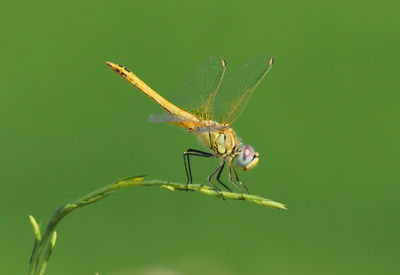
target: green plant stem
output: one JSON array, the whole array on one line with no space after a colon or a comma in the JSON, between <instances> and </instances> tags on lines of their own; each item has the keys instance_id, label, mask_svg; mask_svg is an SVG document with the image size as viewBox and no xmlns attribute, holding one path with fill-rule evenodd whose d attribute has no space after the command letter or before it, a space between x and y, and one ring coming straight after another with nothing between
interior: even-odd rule
<instances>
[{"instance_id":1,"label":"green plant stem","mask_svg":"<svg viewBox=\"0 0 400 275\"><path fill-rule=\"evenodd\" d=\"M157 186L172 191L193 191L216 197L222 197L227 200L243 200L278 209L287 209L284 204L267 199L254 195L226 192L218 192L206 185L175 183L161 180L146 180L143 175L120 180L97 190L82 197L72 202L66 203L57 209L52 216L42 237L40 234L40 230L36 222L32 216L30 216L30 220L34 229L35 237L35 241L33 250L30 261L29 275L35 275L39 270L40 274L44 274L50 256L55 244L55 228L64 217L76 209L77 209L98 201L112 194L117 190L125 187L144 186ZM48 245L47 252L43 259L40 259L43 249ZM49 238L51 239L49 244Z\"/></svg>"}]
</instances>

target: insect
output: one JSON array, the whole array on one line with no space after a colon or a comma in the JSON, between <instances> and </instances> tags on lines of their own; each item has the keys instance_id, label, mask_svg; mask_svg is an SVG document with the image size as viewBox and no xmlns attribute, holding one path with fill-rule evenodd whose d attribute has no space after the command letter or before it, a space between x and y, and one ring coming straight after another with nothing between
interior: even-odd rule
<instances>
[{"instance_id":1,"label":"insect","mask_svg":"<svg viewBox=\"0 0 400 275\"><path fill-rule=\"evenodd\" d=\"M259 154L252 146L243 144L231 125L240 115L257 86L270 70L274 62L273 58L265 54L238 66L233 72L226 72L227 64L224 59L217 57L209 57L195 69L185 82L178 88L175 104L170 102L155 91L133 73L123 66L109 62L105 63L114 71L120 75L163 108L167 112L161 115L153 115L148 119L152 122L168 122L184 128L198 137L201 142L211 151L209 152L193 149L188 149L183 153L184 163L187 179L187 187L193 180L190 160L190 156L196 156L210 158L216 158L220 160L218 165L207 178L209 184L218 192L222 192L213 181L214 176L218 183L231 192L231 188L220 179L223 169L228 166L228 181L241 192L249 192L247 187L239 178L236 168L246 171L255 167L259 161Z\"/></svg>"}]
</instances>

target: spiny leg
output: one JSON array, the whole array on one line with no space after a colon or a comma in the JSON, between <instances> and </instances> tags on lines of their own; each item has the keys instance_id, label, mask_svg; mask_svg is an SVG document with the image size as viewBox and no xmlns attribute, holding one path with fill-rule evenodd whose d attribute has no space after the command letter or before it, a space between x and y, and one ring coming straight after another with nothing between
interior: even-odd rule
<instances>
[{"instance_id":1,"label":"spiny leg","mask_svg":"<svg viewBox=\"0 0 400 275\"><path fill-rule=\"evenodd\" d=\"M220 177L225 166L225 161L223 161L223 163L219 170L216 178L219 183L223 186L230 192L232 192L232 190L226 185L221 181Z\"/></svg>"},{"instance_id":2,"label":"spiny leg","mask_svg":"<svg viewBox=\"0 0 400 275\"><path fill-rule=\"evenodd\" d=\"M188 149L183 155L184 161L184 165L187 178L186 191L188 190L188 185L192 183L192 174L190 162L190 155L195 156L205 157L209 158L214 157L214 155L210 153L197 150L193 149Z\"/></svg>"},{"instance_id":3,"label":"spiny leg","mask_svg":"<svg viewBox=\"0 0 400 275\"><path fill-rule=\"evenodd\" d=\"M247 189L242 188L242 185L240 186L237 185L232 178L232 170L234 169L231 164L230 162L228 173L228 179L230 183L236 187L239 191L243 193L246 192L248 193Z\"/></svg>"},{"instance_id":4,"label":"spiny leg","mask_svg":"<svg viewBox=\"0 0 400 275\"><path fill-rule=\"evenodd\" d=\"M225 164L225 160L222 160L221 162L213 171L207 178L208 182L209 182L213 189L219 193L220 193L221 197L225 200L225 199L220 189L215 186L212 182L211 180L214 175L218 172L220 173L221 169L221 167L223 168ZM224 183L223 185L225 186Z\"/></svg>"},{"instance_id":5,"label":"spiny leg","mask_svg":"<svg viewBox=\"0 0 400 275\"><path fill-rule=\"evenodd\" d=\"M234 173L235 177L237 181L245 190L247 194L250 194L248 189L247 187L239 178L235 168L233 166L232 169Z\"/></svg>"}]
</instances>

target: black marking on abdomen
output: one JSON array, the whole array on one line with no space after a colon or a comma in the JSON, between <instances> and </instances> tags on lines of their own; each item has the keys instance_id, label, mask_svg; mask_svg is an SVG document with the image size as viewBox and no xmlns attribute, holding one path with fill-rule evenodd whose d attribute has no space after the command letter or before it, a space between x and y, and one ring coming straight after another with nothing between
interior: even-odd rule
<instances>
[{"instance_id":1,"label":"black marking on abdomen","mask_svg":"<svg viewBox=\"0 0 400 275\"><path fill-rule=\"evenodd\" d=\"M119 66L123 69L127 71L128 72L130 72L127 68L122 65L117 65Z\"/></svg>"}]
</instances>

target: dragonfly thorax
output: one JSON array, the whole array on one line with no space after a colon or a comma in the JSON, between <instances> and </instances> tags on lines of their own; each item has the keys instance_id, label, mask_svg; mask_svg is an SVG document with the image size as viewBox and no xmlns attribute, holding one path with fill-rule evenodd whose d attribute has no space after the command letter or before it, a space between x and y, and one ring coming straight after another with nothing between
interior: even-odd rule
<instances>
[{"instance_id":1,"label":"dragonfly thorax","mask_svg":"<svg viewBox=\"0 0 400 275\"><path fill-rule=\"evenodd\" d=\"M210 131L204 132L197 132L196 134L199 138L202 143L214 152L215 156L220 158L224 158L228 157L233 158L237 157L239 154L240 145L240 141L236 133L227 125L219 124L219 128Z\"/></svg>"},{"instance_id":2,"label":"dragonfly thorax","mask_svg":"<svg viewBox=\"0 0 400 275\"><path fill-rule=\"evenodd\" d=\"M213 151L215 156L219 158L223 158L236 159L236 166L242 170L249 170L253 168L258 164L259 160L259 154L254 150L252 146L248 145L243 145L240 141L237 135L234 130L227 125L222 125L226 127L218 130L214 130L206 132L198 132L196 133L202 143L206 145L209 149Z\"/></svg>"}]
</instances>

